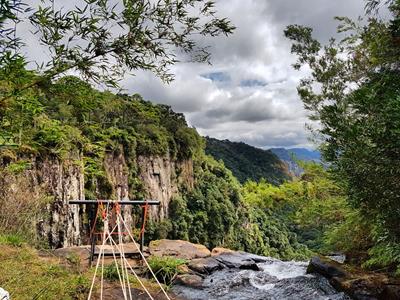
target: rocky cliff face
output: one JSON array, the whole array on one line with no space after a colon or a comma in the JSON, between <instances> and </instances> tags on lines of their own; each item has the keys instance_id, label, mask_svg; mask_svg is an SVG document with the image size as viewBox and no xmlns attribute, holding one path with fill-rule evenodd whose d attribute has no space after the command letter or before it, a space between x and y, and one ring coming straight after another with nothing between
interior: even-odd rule
<instances>
[{"instance_id":1,"label":"rocky cliff face","mask_svg":"<svg viewBox=\"0 0 400 300\"><path fill-rule=\"evenodd\" d=\"M16 174L8 173L1 179L1 188L0 199L4 203L8 203L8 208L11 212L15 212L14 219L17 220L23 219L26 214L27 221L26 225L28 228L35 229L40 237L48 241L51 246L56 247L73 245L82 243L84 228L82 222L85 208L81 207L68 205L68 200L73 199L79 199L83 198L84 190L84 179L81 165L77 164L78 160L61 163L58 159L48 158L43 159L35 158L30 159L29 167L20 173ZM29 213L35 210L40 210L37 214Z\"/></svg>"},{"instance_id":2,"label":"rocky cliff face","mask_svg":"<svg viewBox=\"0 0 400 300\"><path fill-rule=\"evenodd\" d=\"M39 234L48 239L50 245L57 248L72 245L81 244L84 237L81 232L85 232L83 224L83 216L85 211L85 207L74 206L68 205L68 201L74 199L84 199L84 179L82 165L71 162L67 163L62 163L57 159L47 160L36 162L35 167L29 175L32 176L33 182L36 180L44 186L47 193L54 198L47 206L47 211L42 220L37 223Z\"/></svg>"},{"instance_id":3,"label":"rocky cliff face","mask_svg":"<svg viewBox=\"0 0 400 300\"><path fill-rule=\"evenodd\" d=\"M112 186L113 193L112 198L118 200L125 200L129 199L129 182L128 184L129 176L129 171L126 160L121 150L117 153L113 153L106 156L104 163L105 170L108 178ZM122 206L121 209L122 214L128 226L133 226L132 210L132 206Z\"/></svg>"},{"instance_id":4,"label":"rocky cliff face","mask_svg":"<svg viewBox=\"0 0 400 300\"><path fill-rule=\"evenodd\" d=\"M161 157L149 157L139 156L137 162L139 170L139 176L143 183L148 199L159 200L161 203L159 207L155 206L151 207L150 212L150 218L153 220L158 221L162 220L168 216L168 209L171 199L179 193L179 188L182 187L189 189L193 188L194 183L193 166L192 160L176 161L171 160L169 156Z\"/></svg>"},{"instance_id":5,"label":"rocky cliff face","mask_svg":"<svg viewBox=\"0 0 400 300\"><path fill-rule=\"evenodd\" d=\"M36 226L39 236L48 241L50 246L56 248L82 244L87 242L89 226L85 206L69 205L68 201L74 199L84 199L84 174L81 159L61 162L56 159L47 158L43 160L33 159L28 169L17 175L10 175L2 179L2 190L1 197L6 201L13 198L22 191L27 191L29 195L45 194L50 196L49 201L45 206L44 210L36 220L32 220L32 226ZM150 157L140 156L137 159L137 175L142 182L147 199L160 200L161 204L159 207L152 207L149 216L152 220L159 221L168 217L168 207L172 198L178 194L181 188L190 189L194 186L193 165L192 160L176 161L167 156L154 156ZM120 152L107 155L104 161L104 167L109 181L112 187L112 198L119 200L129 199L129 169L124 155ZM128 225L132 226L135 220L132 214L132 207L126 206L122 208L124 217ZM21 183L18 178L26 179Z\"/></svg>"}]
</instances>

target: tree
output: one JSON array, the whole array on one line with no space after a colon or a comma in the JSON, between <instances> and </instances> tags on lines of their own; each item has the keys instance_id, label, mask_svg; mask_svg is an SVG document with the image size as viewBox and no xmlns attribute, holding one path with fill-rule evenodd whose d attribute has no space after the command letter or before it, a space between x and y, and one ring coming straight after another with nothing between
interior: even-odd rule
<instances>
[{"instance_id":1,"label":"tree","mask_svg":"<svg viewBox=\"0 0 400 300\"><path fill-rule=\"evenodd\" d=\"M400 0L385 1L393 15L390 20L381 19L375 13L382 1L367 1L367 23L355 22L347 18L337 18L340 22L339 31L346 34L345 38L337 43L333 38L325 47L312 37L312 29L296 25L288 26L284 34L293 42L292 52L299 56L294 68L298 69L307 64L311 70L311 76L302 80L297 90L307 109L312 112L312 118L321 122L321 129L317 131L322 141L322 150L325 158L340 177L345 179L352 204L361 210L363 215L374 221L376 241L400 241L400 230L398 226L398 220L400 216L400 143L400 90L399 86L400 74Z\"/></svg>"},{"instance_id":2,"label":"tree","mask_svg":"<svg viewBox=\"0 0 400 300\"><path fill-rule=\"evenodd\" d=\"M213 1L203 0L125 0L121 1L105 0L82 0L74 6L70 3L64 4L72 8L62 8L57 0L44 0L36 7L27 4L22 0L1 0L0 11L0 68L5 69L23 55L24 43L19 38L18 23L27 18L35 29L35 36L50 53L50 59L45 63L37 66L37 71L43 76L16 88L21 91L71 70L79 73L87 79L116 87L118 81L127 71L132 72L140 69L151 71L168 83L173 77L168 68L177 62L177 52L187 53L192 61L210 62L210 54L207 47L198 44L194 36L217 36L222 34L230 35L235 27L225 18L217 18ZM2 101L11 95L6 93L2 95Z\"/></svg>"}]
</instances>

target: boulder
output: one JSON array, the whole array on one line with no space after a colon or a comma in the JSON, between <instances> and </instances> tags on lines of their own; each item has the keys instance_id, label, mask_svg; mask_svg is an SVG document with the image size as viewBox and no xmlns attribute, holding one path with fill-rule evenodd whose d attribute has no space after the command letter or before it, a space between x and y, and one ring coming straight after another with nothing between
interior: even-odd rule
<instances>
[{"instance_id":1,"label":"boulder","mask_svg":"<svg viewBox=\"0 0 400 300\"><path fill-rule=\"evenodd\" d=\"M181 240L173 240L163 239L159 240L151 241L149 247L150 254L154 256L170 256L178 258L187 259L189 260L197 258L201 258L210 257L211 253L204 245L196 244Z\"/></svg>"},{"instance_id":2,"label":"boulder","mask_svg":"<svg viewBox=\"0 0 400 300\"><path fill-rule=\"evenodd\" d=\"M87 246L77 246L60 248L56 249L53 253L58 257L66 258L75 257L79 258L80 262L86 261L89 259L90 253L90 245L85 245Z\"/></svg>"},{"instance_id":3,"label":"boulder","mask_svg":"<svg viewBox=\"0 0 400 300\"><path fill-rule=\"evenodd\" d=\"M233 250L221 247L217 247L213 249L212 248L211 255L212 256L223 254L226 253L232 253L236 252L234 251Z\"/></svg>"},{"instance_id":4,"label":"boulder","mask_svg":"<svg viewBox=\"0 0 400 300\"><path fill-rule=\"evenodd\" d=\"M200 258L191 260L188 265L189 269L190 269L198 273L205 274L210 274L215 271L223 268L223 265L218 261L212 257L209 257L205 258Z\"/></svg>"},{"instance_id":5,"label":"boulder","mask_svg":"<svg viewBox=\"0 0 400 300\"><path fill-rule=\"evenodd\" d=\"M77 267L82 271L86 269L88 265L90 254L90 245L85 245L81 246L77 246L60 248L53 250L54 255L58 257L63 258L69 263ZM138 261L137 259L140 258L140 254L136 247L133 243L124 243L124 252L128 260L132 266L137 265ZM104 262L106 265L113 264L114 260L112 255L113 251L118 256L120 250L116 246L112 247L111 245L104 245L104 252L106 255ZM95 254L100 252L101 245L96 245L95 250ZM147 247L145 247L143 253L145 257L149 256ZM93 264L96 264L97 256L95 256L94 259Z\"/></svg>"},{"instance_id":6,"label":"boulder","mask_svg":"<svg viewBox=\"0 0 400 300\"><path fill-rule=\"evenodd\" d=\"M329 279L333 277L342 277L346 274L342 267L339 263L328 258L317 257L313 257L310 261L310 262L307 269L307 273L316 273L320 274Z\"/></svg>"},{"instance_id":7,"label":"boulder","mask_svg":"<svg viewBox=\"0 0 400 300\"><path fill-rule=\"evenodd\" d=\"M255 260L254 260L245 253L233 252L231 253L225 253L212 257L220 263L229 268L247 269L259 271L260 270Z\"/></svg>"},{"instance_id":8,"label":"boulder","mask_svg":"<svg viewBox=\"0 0 400 300\"><path fill-rule=\"evenodd\" d=\"M188 286L194 288L202 288L203 284L203 279L201 276L193 274L181 274L183 275L178 275L175 280L175 283L181 285Z\"/></svg>"},{"instance_id":9,"label":"boulder","mask_svg":"<svg viewBox=\"0 0 400 300\"><path fill-rule=\"evenodd\" d=\"M307 269L307 273L317 273L327 278L334 288L340 291L343 291L353 299L358 300L393 300L400 299L400 281L390 278L384 274L374 273L351 267L344 265L325 257L313 257Z\"/></svg>"}]
</instances>

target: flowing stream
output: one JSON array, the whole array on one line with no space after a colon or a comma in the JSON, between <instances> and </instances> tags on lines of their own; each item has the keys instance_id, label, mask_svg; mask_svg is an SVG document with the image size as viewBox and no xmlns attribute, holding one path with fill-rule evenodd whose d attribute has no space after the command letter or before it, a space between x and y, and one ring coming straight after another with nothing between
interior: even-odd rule
<instances>
[{"instance_id":1,"label":"flowing stream","mask_svg":"<svg viewBox=\"0 0 400 300\"><path fill-rule=\"evenodd\" d=\"M248 270L243 270L239 268L224 268L206 276L200 288L178 285L173 288L174 293L185 299L196 300L229 300L233 299L252 300L270 299L283 300L311 300L315 299L322 300L346 300L351 299L343 293L337 292L329 283L325 278L315 275L306 274L308 262L298 262L290 261L286 262L271 258L263 257L264 262L256 263L260 271Z\"/></svg>"}]
</instances>

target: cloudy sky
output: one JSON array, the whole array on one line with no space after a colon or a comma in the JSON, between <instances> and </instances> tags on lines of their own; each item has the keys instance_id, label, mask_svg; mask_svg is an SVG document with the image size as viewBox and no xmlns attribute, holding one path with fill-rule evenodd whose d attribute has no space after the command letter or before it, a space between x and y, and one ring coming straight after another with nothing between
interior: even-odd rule
<instances>
[{"instance_id":1,"label":"cloudy sky","mask_svg":"<svg viewBox=\"0 0 400 300\"><path fill-rule=\"evenodd\" d=\"M327 41L331 36L335 36L337 23L333 20L333 16L347 16L355 18L363 14L364 0L215 0L219 16L228 17L237 28L232 36L226 37L209 38L198 41L203 45L209 45L212 56L212 65L180 62L171 69L175 76L175 81L168 85L163 83L151 73L138 72L133 76L127 76L121 87L128 93L140 93L146 100L171 105L175 111L184 113L190 125L195 127L202 135L245 142L261 148L280 147L304 147L313 148L313 144L309 140L310 135L305 128L307 121L307 113L297 95L296 89L299 79L307 75L307 70L295 71L291 66L295 59L290 53L290 42L283 37L283 31L288 24L299 24L313 27L316 37L322 41ZM28 46L29 54L33 61L45 60L46 56L32 34L28 36L29 28L27 24L21 24L20 31ZM76 0L56 2L64 8L81 2Z\"/></svg>"},{"instance_id":2,"label":"cloudy sky","mask_svg":"<svg viewBox=\"0 0 400 300\"><path fill-rule=\"evenodd\" d=\"M290 45L283 35L284 28L289 24L299 24L313 26L317 38L325 41L336 32L336 23L332 18L337 15L355 17L362 15L364 4L362 0L216 0L219 14L229 17L237 28L234 34L228 38L224 37L201 41L211 46L212 66L189 63L180 63L173 68L176 78L172 84L166 85L149 73L137 73L135 77L130 77L123 82L123 87L129 92L139 92L146 99L159 103L169 104L177 111L185 114L190 125L196 127L201 134L217 138L244 142L261 148L276 147L314 147L308 139L309 134L305 128L307 121L307 115L296 93L296 86L299 79L306 74L305 70L299 72L291 69L294 58L290 53Z\"/></svg>"}]
</instances>

